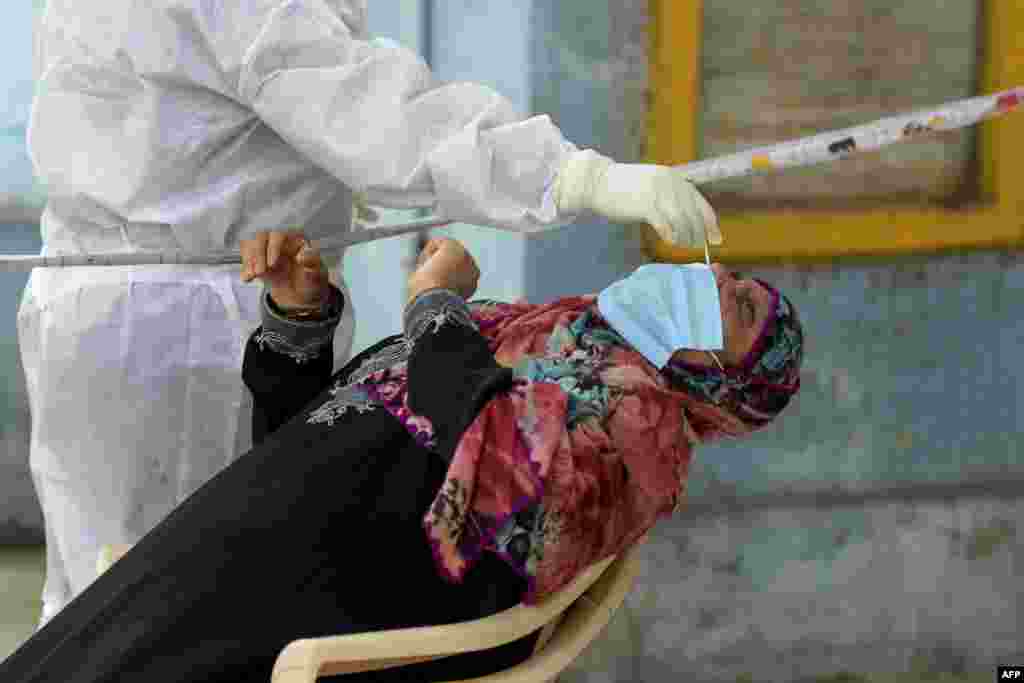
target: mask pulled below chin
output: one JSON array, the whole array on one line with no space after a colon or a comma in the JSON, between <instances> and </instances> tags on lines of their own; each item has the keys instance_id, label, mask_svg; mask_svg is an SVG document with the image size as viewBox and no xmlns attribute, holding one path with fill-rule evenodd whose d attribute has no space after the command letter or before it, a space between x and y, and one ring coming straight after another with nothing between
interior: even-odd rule
<instances>
[{"instance_id":1,"label":"mask pulled below chin","mask_svg":"<svg viewBox=\"0 0 1024 683\"><path fill-rule=\"evenodd\" d=\"M716 351L725 348L719 292L714 272L705 263L688 264L650 264L642 266L625 278L614 283L599 293L598 309L607 322L650 362L659 369L665 366L674 352L681 349Z\"/></svg>"}]
</instances>

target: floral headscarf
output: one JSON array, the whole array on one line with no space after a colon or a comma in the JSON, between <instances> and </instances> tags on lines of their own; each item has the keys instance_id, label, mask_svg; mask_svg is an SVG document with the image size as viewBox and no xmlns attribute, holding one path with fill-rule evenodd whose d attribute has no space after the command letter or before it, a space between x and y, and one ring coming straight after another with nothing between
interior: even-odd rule
<instances>
[{"instance_id":1,"label":"floral headscarf","mask_svg":"<svg viewBox=\"0 0 1024 683\"><path fill-rule=\"evenodd\" d=\"M472 317L500 363L512 368L523 383L503 399L490 402L463 437L435 505L424 521L442 573L457 580L485 547L497 553L528 578L530 589L524 599L529 603L565 585L581 569L631 545L661 517L682 506L693 445L718 435L740 435L771 421L798 388L803 336L794 308L772 287L775 314L740 367L725 372L663 372L654 367L601 317L594 297L571 297L539 306L476 301Z\"/></svg>"},{"instance_id":2,"label":"floral headscarf","mask_svg":"<svg viewBox=\"0 0 1024 683\"><path fill-rule=\"evenodd\" d=\"M765 330L746 371L721 376L693 373L680 377L684 391L637 352L600 315L594 296L572 297L541 305L479 301L471 304L472 323L487 340L497 362L513 369L517 384L485 405L456 446L445 481L422 522L441 575L459 582L483 552L494 552L528 580L524 602L532 603L568 584L582 569L635 543L657 520L683 505L693 445L716 434L741 434L752 429L743 420L761 421L776 405L771 397L794 386L803 338L788 302L777 303L776 323ZM407 363L402 361L372 375L365 384L426 448L434 447L431 424L412 415L407 404ZM746 418L729 413L728 401L738 402Z\"/></svg>"},{"instance_id":3,"label":"floral headscarf","mask_svg":"<svg viewBox=\"0 0 1024 683\"><path fill-rule=\"evenodd\" d=\"M738 366L721 369L716 366L707 367L671 360L662 371L671 386L696 398L718 407L737 417L751 430L762 428L772 421L787 405L800 388L800 375L804 346L803 329L795 308L788 298L766 282L756 280L771 293L775 315L769 318L750 351Z\"/></svg>"}]
</instances>

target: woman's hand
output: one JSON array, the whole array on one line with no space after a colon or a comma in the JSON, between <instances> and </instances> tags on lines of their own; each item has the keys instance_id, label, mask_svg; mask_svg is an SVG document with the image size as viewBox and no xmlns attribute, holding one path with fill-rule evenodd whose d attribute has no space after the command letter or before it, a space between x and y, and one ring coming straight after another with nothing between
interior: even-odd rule
<instances>
[{"instance_id":1,"label":"woman's hand","mask_svg":"<svg viewBox=\"0 0 1024 683\"><path fill-rule=\"evenodd\" d=\"M465 299L469 299L475 292L479 281L480 272L473 258L460 242L449 238L434 238L427 243L417 261L418 268L408 277L409 302L422 292L434 288L442 288L455 291Z\"/></svg>"},{"instance_id":2,"label":"woman's hand","mask_svg":"<svg viewBox=\"0 0 1024 683\"><path fill-rule=\"evenodd\" d=\"M261 279L269 289L271 298L276 305L285 310L310 309L318 307L328 300L330 293L328 272L321 259L319 251L310 245L300 231L273 231L258 233L253 239L241 241L240 248L244 266L242 276L243 281L248 282L256 278Z\"/></svg>"}]
</instances>

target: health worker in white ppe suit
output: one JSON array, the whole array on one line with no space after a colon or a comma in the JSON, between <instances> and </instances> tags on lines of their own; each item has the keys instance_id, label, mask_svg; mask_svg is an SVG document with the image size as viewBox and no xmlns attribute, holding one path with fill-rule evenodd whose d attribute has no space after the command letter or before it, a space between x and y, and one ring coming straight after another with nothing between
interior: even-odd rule
<instances>
[{"instance_id":1,"label":"health worker in white ppe suit","mask_svg":"<svg viewBox=\"0 0 1024 683\"><path fill-rule=\"evenodd\" d=\"M315 239L350 226L352 192L363 193L372 205L433 208L441 217L524 232L544 230L590 211L616 221L650 223L672 244L720 243L714 211L679 173L666 167L620 164L569 143L547 116L524 117L501 95L479 84L437 82L422 60L405 48L369 39L364 0L49 0L39 31L40 76L29 129L30 157L50 196L42 221L44 253L242 248L245 267L142 266L35 269L19 313L19 335L32 412L31 469L46 521L47 563L43 623L94 580L97 554L104 543L134 543L195 489L249 448L250 409L241 374L244 343L260 322L259 279L272 265L288 228ZM349 297L336 345L346 356L354 328Z\"/></svg>"}]
</instances>

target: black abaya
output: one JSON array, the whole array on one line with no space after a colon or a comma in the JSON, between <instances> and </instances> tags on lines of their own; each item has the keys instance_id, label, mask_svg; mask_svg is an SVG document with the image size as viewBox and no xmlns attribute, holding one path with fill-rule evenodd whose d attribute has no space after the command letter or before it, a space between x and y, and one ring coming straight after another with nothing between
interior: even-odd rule
<instances>
[{"instance_id":1,"label":"black abaya","mask_svg":"<svg viewBox=\"0 0 1024 683\"><path fill-rule=\"evenodd\" d=\"M329 391L365 362L402 342L402 337L389 338L356 357L331 379L330 350L301 363L260 342L259 330L248 342L243 375L254 396L254 447L189 497L128 553L0 665L2 683L267 683L279 651L293 639L468 620L497 612L518 603L526 583L498 558L486 554L461 584L446 583L437 571L420 522L443 481L452 449L486 399L510 383L510 374L496 364L482 337L466 324L451 319L414 339L409 363L410 401L417 400L438 434L438 452L427 451L383 408L347 411L332 424L309 422L309 410L331 398ZM336 681L440 681L484 675L524 660L531 653L536 634L500 648L387 671L338 677ZM438 304L451 306L453 297L436 291L433 301L412 312L421 319L439 314Z\"/></svg>"}]
</instances>

